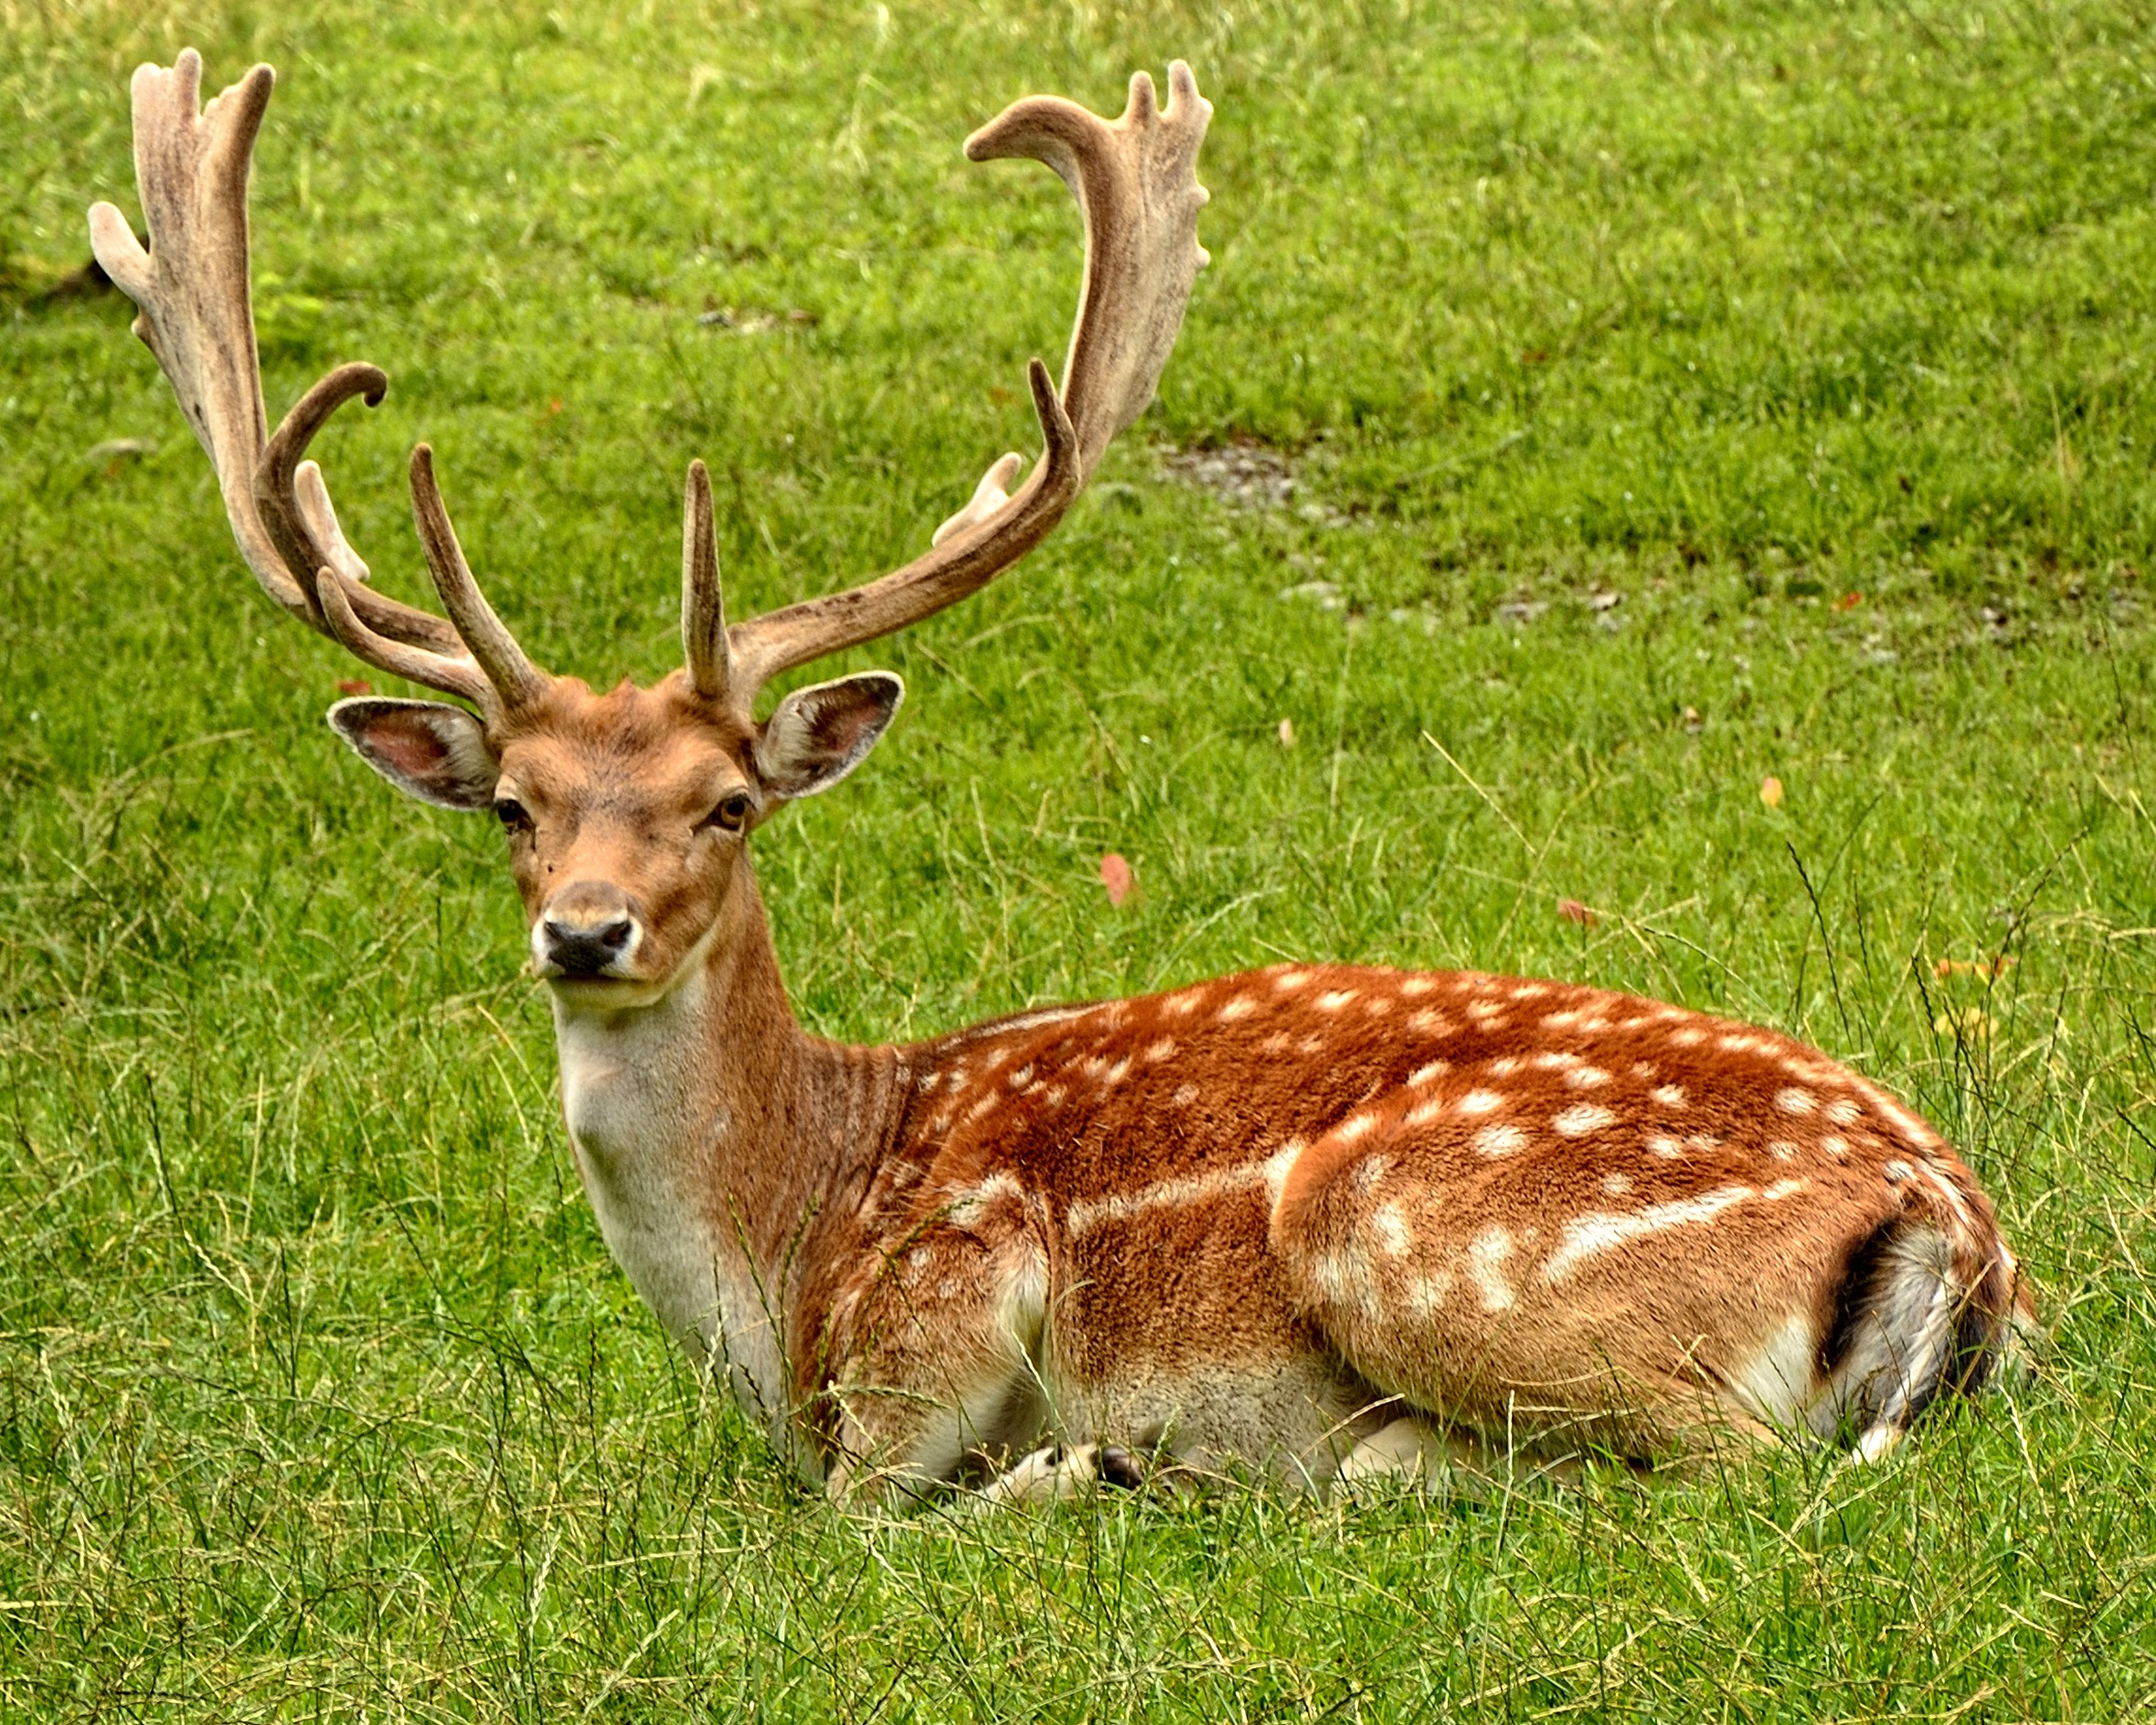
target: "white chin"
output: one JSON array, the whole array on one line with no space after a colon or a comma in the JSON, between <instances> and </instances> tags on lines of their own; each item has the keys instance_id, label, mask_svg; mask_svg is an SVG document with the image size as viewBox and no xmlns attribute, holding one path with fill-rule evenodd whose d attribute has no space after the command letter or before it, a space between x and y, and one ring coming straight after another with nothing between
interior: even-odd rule
<instances>
[{"instance_id":1,"label":"white chin","mask_svg":"<svg viewBox=\"0 0 2156 1725\"><path fill-rule=\"evenodd\" d=\"M558 1000L564 1006L581 1010L632 1010L654 1005L670 991L671 979L655 981L556 975L545 979Z\"/></svg>"}]
</instances>

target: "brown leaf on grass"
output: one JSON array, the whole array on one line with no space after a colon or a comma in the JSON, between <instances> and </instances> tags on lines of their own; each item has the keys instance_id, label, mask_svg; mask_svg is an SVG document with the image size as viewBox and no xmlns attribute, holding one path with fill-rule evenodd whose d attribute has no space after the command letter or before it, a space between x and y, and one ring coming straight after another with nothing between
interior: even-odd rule
<instances>
[{"instance_id":1,"label":"brown leaf on grass","mask_svg":"<svg viewBox=\"0 0 2156 1725\"><path fill-rule=\"evenodd\" d=\"M1768 775L1761 781L1758 795L1763 804L1770 809L1779 809L1784 802L1784 787L1778 776Z\"/></svg>"},{"instance_id":2,"label":"brown leaf on grass","mask_svg":"<svg viewBox=\"0 0 2156 1725\"><path fill-rule=\"evenodd\" d=\"M340 679L335 686L340 695L346 697L356 697L373 694L373 686L370 681L363 678Z\"/></svg>"},{"instance_id":3,"label":"brown leaf on grass","mask_svg":"<svg viewBox=\"0 0 2156 1725\"><path fill-rule=\"evenodd\" d=\"M1557 907L1560 915L1569 921L1587 928L1598 926L1598 919L1594 911L1579 900L1567 898L1560 900Z\"/></svg>"},{"instance_id":4,"label":"brown leaf on grass","mask_svg":"<svg viewBox=\"0 0 2156 1725\"><path fill-rule=\"evenodd\" d=\"M1111 907L1120 908L1134 888L1135 878L1131 865L1120 853L1110 852L1102 857L1099 866L1099 877L1107 892Z\"/></svg>"},{"instance_id":5,"label":"brown leaf on grass","mask_svg":"<svg viewBox=\"0 0 2156 1725\"><path fill-rule=\"evenodd\" d=\"M1852 590L1832 602L1832 609L1839 612L1845 612L1860 606L1864 602L1864 594L1860 591Z\"/></svg>"}]
</instances>

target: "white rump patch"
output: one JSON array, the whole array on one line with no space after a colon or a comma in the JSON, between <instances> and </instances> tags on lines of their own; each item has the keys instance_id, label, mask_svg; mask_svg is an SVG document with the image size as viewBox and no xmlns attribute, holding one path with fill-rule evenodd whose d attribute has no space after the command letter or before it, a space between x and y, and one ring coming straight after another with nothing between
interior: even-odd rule
<instances>
[{"instance_id":1,"label":"white rump patch","mask_svg":"<svg viewBox=\"0 0 2156 1725\"><path fill-rule=\"evenodd\" d=\"M1631 1213L1596 1213L1576 1219L1567 1225L1558 1248L1544 1262L1541 1272L1544 1281L1554 1285L1585 1262L1638 1240L1679 1228L1705 1222L1754 1196L1753 1188L1742 1185L1719 1188L1698 1198L1652 1205Z\"/></svg>"},{"instance_id":2,"label":"white rump patch","mask_svg":"<svg viewBox=\"0 0 2156 1725\"><path fill-rule=\"evenodd\" d=\"M1818 1343L1810 1323L1799 1314L1785 1320L1757 1354L1726 1375L1725 1383L1748 1414L1778 1431L1800 1424L1817 1392L1816 1362Z\"/></svg>"}]
</instances>

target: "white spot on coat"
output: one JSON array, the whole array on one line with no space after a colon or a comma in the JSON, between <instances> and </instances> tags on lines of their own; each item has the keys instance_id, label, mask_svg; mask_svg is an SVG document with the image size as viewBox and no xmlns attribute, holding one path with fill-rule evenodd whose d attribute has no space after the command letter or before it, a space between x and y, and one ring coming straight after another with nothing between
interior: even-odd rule
<instances>
[{"instance_id":1,"label":"white spot on coat","mask_svg":"<svg viewBox=\"0 0 2156 1725\"><path fill-rule=\"evenodd\" d=\"M1565 1109L1551 1121L1552 1128L1564 1136L1579 1137L1614 1124L1618 1117L1612 1111L1598 1105L1582 1103Z\"/></svg>"},{"instance_id":2,"label":"white spot on coat","mask_svg":"<svg viewBox=\"0 0 2156 1725\"><path fill-rule=\"evenodd\" d=\"M1631 1213L1592 1213L1567 1223L1558 1247L1544 1262L1541 1272L1544 1281L1554 1285L1583 1262L1635 1241L1673 1229L1706 1222L1755 1195L1750 1187L1734 1186L1713 1190L1697 1198L1651 1205Z\"/></svg>"},{"instance_id":3,"label":"white spot on coat","mask_svg":"<svg viewBox=\"0 0 2156 1725\"><path fill-rule=\"evenodd\" d=\"M1467 1250L1468 1271L1477 1288L1482 1311L1494 1315L1513 1308L1517 1298L1504 1273L1504 1266L1514 1248L1510 1235L1502 1226L1491 1225L1474 1236Z\"/></svg>"},{"instance_id":4,"label":"white spot on coat","mask_svg":"<svg viewBox=\"0 0 2156 1725\"><path fill-rule=\"evenodd\" d=\"M1518 1126L1500 1123L1483 1127L1474 1135L1473 1146L1481 1155L1495 1157L1513 1154L1526 1146L1527 1135Z\"/></svg>"},{"instance_id":5,"label":"white spot on coat","mask_svg":"<svg viewBox=\"0 0 2156 1725\"><path fill-rule=\"evenodd\" d=\"M1803 1116L1813 1113L1817 1105L1817 1100L1810 1091L1792 1087L1781 1090L1776 1096L1776 1104L1781 1111L1793 1115Z\"/></svg>"},{"instance_id":6,"label":"white spot on coat","mask_svg":"<svg viewBox=\"0 0 2156 1725\"><path fill-rule=\"evenodd\" d=\"M1506 1099L1503 1094L1478 1088L1468 1092L1460 1099L1458 1108L1462 1114L1476 1116L1493 1113L1506 1106Z\"/></svg>"}]
</instances>

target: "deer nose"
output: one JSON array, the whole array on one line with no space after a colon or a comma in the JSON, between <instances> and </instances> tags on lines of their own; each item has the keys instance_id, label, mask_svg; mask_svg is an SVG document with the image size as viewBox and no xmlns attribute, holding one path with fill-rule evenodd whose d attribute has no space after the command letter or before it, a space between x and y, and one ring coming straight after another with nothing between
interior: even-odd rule
<instances>
[{"instance_id":1,"label":"deer nose","mask_svg":"<svg viewBox=\"0 0 2156 1725\"><path fill-rule=\"evenodd\" d=\"M636 917L619 894L611 891L571 889L546 910L536 931L535 945L542 968L568 978L591 978L607 974L633 950L639 932Z\"/></svg>"}]
</instances>

